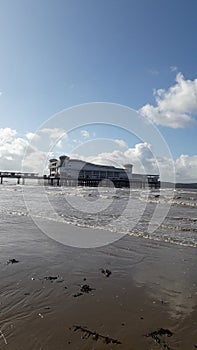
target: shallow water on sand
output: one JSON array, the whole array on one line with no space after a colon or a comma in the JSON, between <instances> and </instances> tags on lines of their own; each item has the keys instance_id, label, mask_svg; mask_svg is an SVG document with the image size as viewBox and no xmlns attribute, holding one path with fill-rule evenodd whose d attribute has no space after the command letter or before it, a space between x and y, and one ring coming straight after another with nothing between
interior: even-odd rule
<instances>
[{"instance_id":1,"label":"shallow water on sand","mask_svg":"<svg viewBox=\"0 0 197 350\"><path fill-rule=\"evenodd\" d=\"M35 220L39 218L48 222L52 221L77 225L77 226L104 229L113 232L117 232L160 241L164 241L192 247L197 247L197 190L174 190L162 189L158 191L154 190L121 189L101 188L73 187L54 187L29 185L23 186L17 186L13 184L6 184L0 187L0 222L7 222L11 216L31 217ZM156 213L153 224L153 230L149 230L151 218L153 218L155 212Z\"/></svg>"}]
</instances>

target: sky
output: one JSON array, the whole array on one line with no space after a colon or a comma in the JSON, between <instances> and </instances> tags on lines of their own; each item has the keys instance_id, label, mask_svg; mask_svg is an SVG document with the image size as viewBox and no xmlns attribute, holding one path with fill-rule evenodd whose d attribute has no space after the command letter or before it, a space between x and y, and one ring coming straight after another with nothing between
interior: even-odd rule
<instances>
[{"instance_id":1,"label":"sky","mask_svg":"<svg viewBox=\"0 0 197 350\"><path fill-rule=\"evenodd\" d=\"M58 0L0 0L0 170L20 170L25 155L25 170L43 172L43 165L50 157L64 154L103 164L115 163L119 165L129 163L134 164L134 172L160 172L160 167L164 168L162 180L169 180L169 173L173 163L176 173L176 182L197 182L197 4L196 0ZM74 108L79 105L95 103L95 102L110 103L129 107L137 112L144 122L152 124L171 153L157 155L155 162L155 147L149 136L143 137L122 128L98 123L102 120L95 113L88 125L83 124L85 119L78 113L75 117L77 127L70 131L65 121L61 126L56 117L61 111ZM133 126L134 120L132 114L128 118L128 128ZM52 117L54 122L50 124L48 120ZM73 118L68 114L67 118Z\"/></svg>"}]
</instances>

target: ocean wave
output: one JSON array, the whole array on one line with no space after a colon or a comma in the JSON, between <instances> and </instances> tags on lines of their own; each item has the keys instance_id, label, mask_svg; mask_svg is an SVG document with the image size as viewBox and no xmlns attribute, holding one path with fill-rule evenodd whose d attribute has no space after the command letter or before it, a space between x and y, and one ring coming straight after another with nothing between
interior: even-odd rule
<instances>
[{"instance_id":1,"label":"ocean wave","mask_svg":"<svg viewBox=\"0 0 197 350\"><path fill-rule=\"evenodd\" d=\"M92 218L87 219L87 217L85 221L79 219L75 217L65 217L63 214L51 216L51 217L47 216L46 213L32 213L28 211L6 211L7 215L12 216L25 217L30 216L33 220L40 219L48 221L59 222L85 228L97 229L110 231L115 233L120 232L118 233L126 234L140 238L163 242L197 248L197 242L194 236L188 237L182 235L180 236L172 236L169 232L174 232L195 234L197 232L197 228L187 227L177 225L175 226L168 224L161 224L159 233L156 231L150 234L146 230L144 227L130 230L120 225L118 228L116 225L103 225Z\"/></svg>"},{"instance_id":2,"label":"ocean wave","mask_svg":"<svg viewBox=\"0 0 197 350\"><path fill-rule=\"evenodd\" d=\"M160 227L161 228L166 230L184 232L197 232L197 228L186 226L175 226L168 224L161 224Z\"/></svg>"},{"instance_id":3,"label":"ocean wave","mask_svg":"<svg viewBox=\"0 0 197 350\"><path fill-rule=\"evenodd\" d=\"M176 221L189 222L197 222L197 218L187 217L178 217L180 216L176 217L173 217L169 216L168 219Z\"/></svg>"},{"instance_id":4,"label":"ocean wave","mask_svg":"<svg viewBox=\"0 0 197 350\"><path fill-rule=\"evenodd\" d=\"M197 207L197 202L195 198L193 200L185 199L180 198L182 197L174 198L170 198L159 195L154 195L156 196L146 197L148 198L143 197L139 198L141 201L145 201L148 203L158 204L158 203L162 204L166 204L178 206L189 207Z\"/></svg>"},{"instance_id":5,"label":"ocean wave","mask_svg":"<svg viewBox=\"0 0 197 350\"><path fill-rule=\"evenodd\" d=\"M136 189L131 191L127 189L120 189L113 191L107 188L99 189L99 191L95 188L55 188L47 187L45 192L48 197L44 197L38 186L27 186L26 206L21 191L22 186L16 186L5 187L1 187L1 202L0 217L6 223L7 218L11 216L19 217L21 221L20 217L31 217L36 223L36 218L40 218L44 220L64 223L87 228L107 230L112 232L133 235L144 238L190 246L196 247L197 243L196 237L197 229L196 225L197 219L193 209L197 204L195 194L197 197L197 191L192 194L188 191L183 193L176 191L175 197L170 196L170 191L162 190L153 191ZM76 197L77 202L82 197L87 197L89 201L98 199L103 200L103 206L111 199L114 205L113 210L104 210L97 215L89 213L84 214L83 212L77 210L65 200L67 196ZM150 220L150 214L158 202L161 203L170 203L172 206L168 215L160 228L151 234L147 234L147 227ZM148 204L140 220L138 214L134 215L133 208L141 208L141 202L147 202L152 203L149 208ZM128 206L123 215L119 214L119 208L124 205L128 199L133 201L131 206ZM49 206L45 205L49 202ZM16 191L13 196L13 191Z\"/></svg>"},{"instance_id":6,"label":"ocean wave","mask_svg":"<svg viewBox=\"0 0 197 350\"><path fill-rule=\"evenodd\" d=\"M182 239L181 239L174 237L166 236L168 235L159 236L145 232L135 231L131 231L128 233L130 236L134 236L140 238L167 243L174 244L187 247L197 248L197 242L193 238L187 239L188 238Z\"/></svg>"}]
</instances>

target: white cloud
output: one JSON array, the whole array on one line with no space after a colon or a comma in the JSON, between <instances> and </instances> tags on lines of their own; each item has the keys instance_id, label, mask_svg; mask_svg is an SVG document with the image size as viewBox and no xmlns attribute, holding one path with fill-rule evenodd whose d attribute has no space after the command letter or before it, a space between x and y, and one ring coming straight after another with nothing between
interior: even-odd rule
<instances>
[{"instance_id":1,"label":"white cloud","mask_svg":"<svg viewBox=\"0 0 197 350\"><path fill-rule=\"evenodd\" d=\"M151 145L144 143L140 143L135 145L135 147L126 149L125 151L115 150L113 152L109 152L101 153L95 156L90 156L82 157L78 154L74 154L70 157L81 159L98 164L108 165L112 165L118 167L122 167L123 165L128 163L133 164L133 173L159 174L162 181L172 181L173 177L172 172L173 167L175 167L176 178L176 182L197 182L197 155L191 156L186 155L182 155L174 161L172 159L163 157L155 159L151 151Z\"/></svg>"},{"instance_id":2,"label":"white cloud","mask_svg":"<svg viewBox=\"0 0 197 350\"><path fill-rule=\"evenodd\" d=\"M158 75L159 73L159 71L155 69L149 69L148 72L149 74L154 75Z\"/></svg>"},{"instance_id":3,"label":"white cloud","mask_svg":"<svg viewBox=\"0 0 197 350\"><path fill-rule=\"evenodd\" d=\"M2 143L2 145L13 140L13 139L17 133L16 130L14 130L10 128L0 128L0 146Z\"/></svg>"},{"instance_id":4,"label":"white cloud","mask_svg":"<svg viewBox=\"0 0 197 350\"><path fill-rule=\"evenodd\" d=\"M173 72L177 71L178 69L178 67L176 66L170 66L170 71Z\"/></svg>"},{"instance_id":5,"label":"white cloud","mask_svg":"<svg viewBox=\"0 0 197 350\"><path fill-rule=\"evenodd\" d=\"M17 134L16 130L9 128L0 129L0 155L2 158L7 157L14 155L19 156L23 154L28 142L22 138L20 138L16 136Z\"/></svg>"},{"instance_id":6,"label":"white cloud","mask_svg":"<svg viewBox=\"0 0 197 350\"><path fill-rule=\"evenodd\" d=\"M17 155L19 156L23 154L27 145L27 141L21 138L16 138L10 142L6 142L5 144L0 146L0 153L3 154Z\"/></svg>"},{"instance_id":7,"label":"white cloud","mask_svg":"<svg viewBox=\"0 0 197 350\"><path fill-rule=\"evenodd\" d=\"M9 161L13 160L13 157L11 156L5 156L4 158Z\"/></svg>"},{"instance_id":8,"label":"white cloud","mask_svg":"<svg viewBox=\"0 0 197 350\"><path fill-rule=\"evenodd\" d=\"M24 154L28 141L21 138L17 137L17 133L16 130L9 128L1 128L0 131L0 170L20 170L21 164L21 160Z\"/></svg>"},{"instance_id":9,"label":"white cloud","mask_svg":"<svg viewBox=\"0 0 197 350\"><path fill-rule=\"evenodd\" d=\"M192 182L197 182L197 155L191 156L186 155L182 155L177 159L176 159L175 163L177 178L177 182L181 182L181 181L185 182L189 182L194 181Z\"/></svg>"},{"instance_id":10,"label":"white cloud","mask_svg":"<svg viewBox=\"0 0 197 350\"><path fill-rule=\"evenodd\" d=\"M56 145L57 148L62 148L62 140L59 140Z\"/></svg>"},{"instance_id":11,"label":"white cloud","mask_svg":"<svg viewBox=\"0 0 197 350\"><path fill-rule=\"evenodd\" d=\"M134 172L137 173L150 173L148 172L154 173L158 171L156 164L151 151L151 146L146 143L140 143L136 144L134 148L127 148L125 151L115 150L113 152L109 152L101 153L95 156L82 157L77 154L72 155L72 157L77 158L83 159L87 161L97 163L95 164L112 165L117 167L121 167L125 164L130 163L134 165Z\"/></svg>"},{"instance_id":12,"label":"white cloud","mask_svg":"<svg viewBox=\"0 0 197 350\"><path fill-rule=\"evenodd\" d=\"M139 111L141 115L149 119L155 123L159 125L167 126L173 128L183 128L191 125L194 121L192 115L197 115L197 79L191 80L185 80L182 74L178 73L176 77L176 83L171 87L167 90L159 89L154 91L156 103L155 107L149 104L144 105Z\"/></svg>"},{"instance_id":13,"label":"white cloud","mask_svg":"<svg viewBox=\"0 0 197 350\"><path fill-rule=\"evenodd\" d=\"M52 140L61 138L66 139L67 137L67 132L66 134L65 130L58 128L42 128L44 129L40 129L39 132L47 134Z\"/></svg>"},{"instance_id":14,"label":"white cloud","mask_svg":"<svg viewBox=\"0 0 197 350\"><path fill-rule=\"evenodd\" d=\"M89 138L90 136L88 131L86 130L81 130L81 136L85 138Z\"/></svg>"},{"instance_id":15,"label":"white cloud","mask_svg":"<svg viewBox=\"0 0 197 350\"><path fill-rule=\"evenodd\" d=\"M20 171L22 170L22 163L25 167L24 171L33 171L42 173L43 171L44 165L46 161L52 154L48 154L48 152L42 151L37 147L34 146L26 139L27 135L23 138L21 137L17 137L17 133L16 130L9 128L2 128L0 131L0 170L5 171L7 170ZM24 158L26 160L23 162Z\"/></svg>"},{"instance_id":16,"label":"white cloud","mask_svg":"<svg viewBox=\"0 0 197 350\"><path fill-rule=\"evenodd\" d=\"M127 146L126 142L124 140L116 139L114 142L122 148L126 148Z\"/></svg>"},{"instance_id":17,"label":"white cloud","mask_svg":"<svg viewBox=\"0 0 197 350\"><path fill-rule=\"evenodd\" d=\"M35 172L41 174L47 174L48 172L48 160L53 157L53 153L51 152L47 152L38 150L34 150L34 152L30 152L28 155L27 153L25 157L22 161L22 167L23 171L27 171Z\"/></svg>"},{"instance_id":18,"label":"white cloud","mask_svg":"<svg viewBox=\"0 0 197 350\"><path fill-rule=\"evenodd\" d=\"M26 138L31 141L32 140L37 140L41 137L39 135L35 133L30 132L26 134Z\"/></svg>"}]
</instances>

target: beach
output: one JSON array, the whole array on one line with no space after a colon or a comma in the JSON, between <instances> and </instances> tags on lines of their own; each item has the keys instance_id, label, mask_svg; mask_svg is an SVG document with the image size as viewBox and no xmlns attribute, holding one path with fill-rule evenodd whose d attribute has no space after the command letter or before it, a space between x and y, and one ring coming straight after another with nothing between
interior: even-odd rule
<instances>
[{"instance_id":1,"label":"beach","mask_svg":"<svg viewBox=\"0 0 197 350\"><path fill-rule=\"evenodd\" d=\"M197 350L197 0L182 1L130 0L58 0L0 0L0 256L0 350Z\"/></svg>"},{"instance_id":2,"label":"beach","mask_svg":"<svg viewBox=\"0 0 197 350\"><path fill-rule=\"evenodd\" d=\"M1 278L0 313L0 349L18 350L89 349L121 349L128 350L179 349L183 350L194 349L197 345L196 333L197 311L196 260L196 248L187 247L125 235L122 239L107 246L89 249L69 247L54 241L41 232L35 225L31 218L12 216L5 224L1 221L1 240L0 273ZM72 225L68 225L66 229L72 231ZM112 273L106 274L108 270Z\"/></svg>"}]
</instances>

